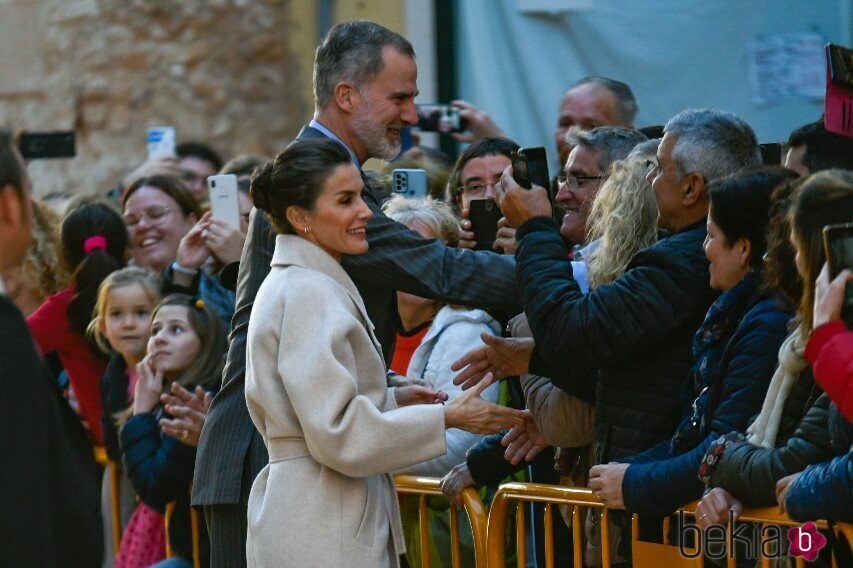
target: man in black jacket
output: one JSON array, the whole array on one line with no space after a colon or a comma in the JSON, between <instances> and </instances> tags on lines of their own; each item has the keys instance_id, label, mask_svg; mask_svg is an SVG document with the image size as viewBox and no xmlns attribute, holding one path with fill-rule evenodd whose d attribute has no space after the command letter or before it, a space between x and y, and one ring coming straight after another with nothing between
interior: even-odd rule
<instances>
[{"instance_id":1,"label":"man in black jacket","mask_svg":"<svg viewBox=\"0 0 853 568\"><path fill-rule=\"evenodd\" d=\"M103 549L100 509L99 473L89 442L78 419L68 406L37 351L21 313L6 295L0 279L0 387L4 393L0 400L0 453L3 457L3 465L0 469L0 565L38 567L69 566L100 567ZM19 263L26 253L31 237L32 211L28 178L24 166L8 132L0 132L0 273Z\"/></svg>"},{"instance_id":2,"label":"man in black jacket","mask_svg":"<svg viewBox=\"0 0 853 568\"><path fill-rule=\"evenodd\" d=\"M211 565L232 567L246 564L247 499L255 477L268 461L266 449L249 416L244 395L247 328L254 297L269 271L275 236L265 216L253 211L240 265L236 311L222 389L213 401L199 444L193 489L193 505L204 505L211 543ZM346 22L332 29L316 53L314 75L316 109L314 119L300 132L298 139L328 137L342 142L359 168L370 157L393 159L400 150L400 130L417 122L414 104L417 70L411 43L395 33L369 21ZM343 258L342 264L360 291L387 360L391 359L397 321L396 290L455 303L519 310L514 281L514 261L506 256L447 248L438 240L426 240L382 214L380 204L367 185L362 196L374 214L366 229L370 250L364 255Z\"/></svg>"},{"instance_id":3,"label":"man in black jacket","mask_svg":"<svg viewBox=\"0 0 853 568\"><path fill-rule=\"evenodd\" d=\"M680 418L680 390L692 362L691 340L714 296L709 286L708 264L703 251L708 203L705 191L708 182L760 162L757 140L751 128L733 114L710 110L683 111L667 123L658 152L658 165L649 173L659 210L659 226L671 235L635 255L623 276L584 295L573 278L566 245L560 237L544 189L525 190L516 185L508 170L502 178L499 194L502 210L511 223L518 226L518 281L534 340L502 340L497 347L481 347L459 363L471 363L456 380L470 386L491 368L502 375L530 372L551 378L554 383L571 394L581 392L591 369L600 369L596 386L596 458L602 464L645 450L670 435ZM624 464L603 471L593 467L592 478L604 475L624 476Z\"/></svg>"}]
</instances>

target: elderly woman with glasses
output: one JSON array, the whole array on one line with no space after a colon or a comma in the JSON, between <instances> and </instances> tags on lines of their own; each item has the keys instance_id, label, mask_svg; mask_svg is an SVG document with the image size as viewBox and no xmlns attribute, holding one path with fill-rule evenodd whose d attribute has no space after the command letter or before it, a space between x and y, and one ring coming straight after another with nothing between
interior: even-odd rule
<instances>
[{"instance_id":1,"label":"elderly woman with glasses","mask_svg":"<svg viewBox=\"0 0 853 568\"><path fill-rule=\"evenodd\" d=\"M123 218L129 230L132 258L136 265L152 269L163 276L164 293L182 293L201 296L221 318L228 329L234 310L235 300L233 292L227 290L220 284L216 274L220 267L239 260L244 236L239 229L211 217L210 213L203 214L197 201L180 180L167 176L156 175L138 179L127 189L122 197Z\"/></svg>"}]
</instances>

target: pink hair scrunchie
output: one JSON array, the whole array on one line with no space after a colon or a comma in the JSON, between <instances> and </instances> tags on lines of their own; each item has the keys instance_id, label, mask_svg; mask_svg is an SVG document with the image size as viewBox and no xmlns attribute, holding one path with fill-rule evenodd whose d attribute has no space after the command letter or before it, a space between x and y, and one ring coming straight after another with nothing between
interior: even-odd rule
<instances>
[{"instance_id":1,"label":"pink hair scrunchie","mask_svg":"<svg viewBox=\"0 0 853 568\"><path fill-rule=\"evenodd\" d=\"M93 250L97 249L106 250L107 246L107 241L105 237L100 235L95 235L86 239L83 246L85 253L88 254Z\"/></svg>"}]
</instances>

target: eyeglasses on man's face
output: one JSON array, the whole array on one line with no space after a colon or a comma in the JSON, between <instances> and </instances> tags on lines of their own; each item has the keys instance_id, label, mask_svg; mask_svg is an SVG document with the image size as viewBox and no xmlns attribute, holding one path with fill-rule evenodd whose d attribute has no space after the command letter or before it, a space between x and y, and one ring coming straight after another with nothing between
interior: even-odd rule
<instances>
[{"instance_id":1,"label":"eyeglasses on man's face","mask_svg":"<svg viewBox=\"0 0 853 568\"><path fill-rule=\"evenodd\" d=\"M464 184L456 189L461 193L470 194L484 194L490 186L494 190L495 186L500 182L500 177L497 177L490 182L473 182Z\"/></svg>"},{"instance_id":2,"label":"eyeglasses on man's face","mask_svg":"<svg viewBox=\"0 0 853 568\"><path fill-rule=\"evenodd\" d=\"M593 176L560 175L557 179L559 189L566 186L575 191L581 187L585 187L598 181L606 178L607 176L603 175Z\"/></svg>"},{"instance_id":3,"label":"eyeglasses on man's face","mask_svg":"<svg viewBox=\"0 0 853 568\"><path fill-rule=\"evenodd\" d=\"M148 220L149 224L158 224L164 221L167 215L171 212L171 208L163 205L151 205L143 210L142 212L127 212L122 216L126 225L129 227L135 226L142 222L143 218Z\"/></svg>"}]
</instances>

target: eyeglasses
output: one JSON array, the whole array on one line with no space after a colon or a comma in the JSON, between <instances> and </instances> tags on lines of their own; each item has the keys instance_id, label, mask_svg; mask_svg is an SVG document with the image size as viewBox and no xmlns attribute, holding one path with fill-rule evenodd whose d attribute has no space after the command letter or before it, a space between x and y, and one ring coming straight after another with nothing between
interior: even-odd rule
<instances>
[{"instance_id":1,"label":"eyeglasses","mask_svg":"<svg viewBox=\"0 0 853 568\"><path fill-rule=\"evenodd\" d=\"M162 222L167 215L171 212L171 208L161 205L153 205L148 207L142 213L134 212L127 212L122 216L126 225L129 227L137 226L143 219L147 219L150 224L158 224Z\"/></svg>"},{"instance_id":2,"label":"eyeglasses","mask_svg":"<svg viewBox=\"0 0 853 568\"><path fill-rule=\"evenodd\" d=\"M558 186L558 190L564 186L568 185L570 189L575 190L579 189L579 187L588 185L594 181L605 179L607 176L603 175L595 176L584 176L562 175L557 178Z\"/></svg>"},{"instance_id":3,"label":"eyeglasses","mask_svg":"<svg viewBox=\"0 0 853 568\"><path fill-rule=\"evenodd\" d=\"M458 192L463 193L478 193L485 192L490 185L494 189L496 185L500 182L500 176L491 182L481 183L483 182L477 182L463 185L457 188Z\"/></svg>"}]
</instances>

